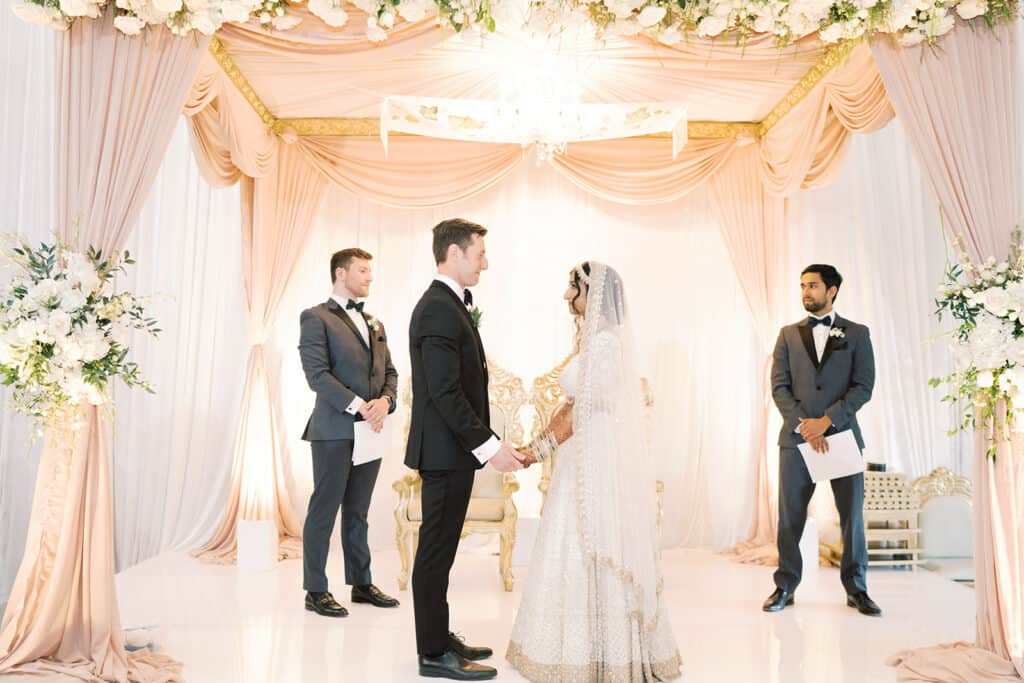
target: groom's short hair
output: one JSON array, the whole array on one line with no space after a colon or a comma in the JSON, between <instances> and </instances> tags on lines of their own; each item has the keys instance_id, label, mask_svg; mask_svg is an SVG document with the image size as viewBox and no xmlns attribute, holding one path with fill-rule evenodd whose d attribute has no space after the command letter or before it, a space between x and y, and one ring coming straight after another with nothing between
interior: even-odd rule
<instances>
[{"instance_id":1,"label":"groom's short hair","mask_svg":"<svg viewBox=\"0 0 1024 683\"><path fill-rule=\"evenodd\" d=\"M806 267L801 274L815 273L820 276L826 288L826 291L832 287L836 287L837 291L833 301L838 298L839 289L843 281L842 276L834 266L826 264L813 264Z\"/></svg>"},{"instance_id":2,"label":"groom's short hair","mask_svg":"<svg viewBox=\"0 0 1024 683\"><path fill-rule=\"evenodd\" d=\"M433 251L436 263L440 264L446 262L448 247L454 243L464 252L470 246L474 234L482 237L486 236L488 230L479 224L460 218L455 218L442 221L433 228Z\"/></svg>"},{"instance_id":3,"label":"groom's short hair","mask_svg":"<svg viewBox=\"0 0 1024 683\"><path fill-rule=\"evenodd\" d=\"M336 282L337 275L336 273L338 268L347 269L354 258L366 260L372 260L373 256L368 252L359 248L348 248L336 252L332 255L330 264L331 270L331 279L332 283Z\"/></svg>"}]
</instances>

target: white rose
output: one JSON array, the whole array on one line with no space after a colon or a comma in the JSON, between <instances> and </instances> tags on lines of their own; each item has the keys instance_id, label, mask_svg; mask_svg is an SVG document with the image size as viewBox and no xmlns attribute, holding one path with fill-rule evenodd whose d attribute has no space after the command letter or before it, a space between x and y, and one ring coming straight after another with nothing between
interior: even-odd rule
<instances>
[{"instance_id":1,"label":"white rose","mask_svg":"<svg viewBox=\"0 0 1024 683\"><path fill-rule=\"evenodd\" d=\"M211 10L202 10L191 15L190 23L194 29L205 35L211 35L216 32L220 26L219 17Z\"/></svg>"},{"instance_id":2,"label":"white rose","mask_svg":"<svg viewBox=\"0 0 1024 683\"><path fill-rule=\"evenodd\" d=\"M340 3L333 0L309 0L308 7L311 12L322 20L328 25L334 27L340 27L345 25L348 20L348 15L342 8Z\"/></svg>"},{"instance_id":3,"label":"white rose","mask_svg":"<svg viewBox=\"0 0 1024 683\"><path fill-rule=\"evenodd\" d=\"M366 31L367 39L372 42L377 43L383 42L387 37L386 31L378 26L374 20L371 24L368 20Z\"/></svg>"},{"instance_id":4,"label":"white rose","mask_svg":"<svg viewBox=\"0 0 1024 683\"><path fill-rule=\"evenodd\" d=\"M70 334L72 327L72 319L69 314L60 310L52 312L48 318L46 330L48 335L56 339L59 339Z\"/></svg>"},{"instance_id":5,"label":"white rose","mask_svg":"<svg viewBox=\"0 0 1024 683\"><path fill-rule=\"evenodd\" d=\"M114 20L114 27L126 35L138 35L141 31L145 24L142 20L135 16L126 14L117 16Z\"/></svg>"},{"instance_id":6,"label":"white rose","mask_svg":"<svg viewBox=\"0 0 1024 683\"><path fill-rule=\"evenodd\" d=\"M661 22L666 13L666 7L652 5L644 8L640 13L638 19L638 23L643 27L650 27Z\"/></svg>"},{"instance_id":7,"label":"white rose","mask_svg":"<svg viewBox=\"0 0 1024 683\"><path fill-rule=\"evenodd\" d=\"M276 17L272 22L274 29L281 31L289 30L298 26L301 22L302 19L292 14L284 14L286 15Z\"/></svg>"},{"instance_id":8,"label":"white rose","mask_svg":"<svg viewBox=\"0 0 1024 683\"><path fill-rule=\"evenodd\" d=\"M994 375L992 371L988 370L983 370L977 374L977 384L979 388L991 388L994 383Z\"/></svg>"},{"instance_id":9,"label":"white rose","mask_svg":"<svg viewBox=\"0 0 1024 683\"><path fill-rule=\"evenodd\" d=\"M1004 289L1000 287L991 287L981 293L981 299L985 308L998 317L1005 317L1009 309L1013 304L1010 294Z\"/></svg>"},{"instance_id":10,"label":"white rose","mask_svg":"<svg viewBox=\"0 0 1024 683\"><path fill-rule=\"evenodd\" d=\"M843 38L843 28L841 24L837 22L830 25L819 31L819 37L822 42L826 44L834 43Z\"/></svg>"},{"instance_id":11,"label":"white rose","mask_svg":"<svg viewBox=\"0 0 1024 683\"><path fill-rule=\"evenodd\" d=\"M399 4L397 9L399 16L408 22L418 22L425 18L428 8L427 3L416 0L405 0Z\"/></svg>"},{"instance_id":12,"label":"white rose","mask_svg":"<svg viewBox=\"0 0 1024 683\"><path fill-rule=\"evenodd\" d=\"M13 5L12 9L15 15L20 19L29 23L44 25L50 24L51 18L51 14L46 7L30 2L22 2Z\"/></svg>"},{"instance_id":13,"label":"white rose","mask_svg":"<svg viewBox=\"0 0 1024 683\"><path fill-rule=\"evenodd\" d=\"M386 12L379 17L378 23L382 28L387 29L391 29L394 25L395 18L394 15L388 12Z\"/></svg>"},{"instance_id":14,"label":"white rose","mask_svg":"<svg viewBox=\"0 0 1024 683\"><path fill-rule=\"evenodd\" d=\"M724 17L708 16L700 20L697 30L698 35L702 37L713 37L722 33L727 28L727 21Z\"/></svg>"},{"instance_id":15,"label":"white rose","mask_svg":"<svg viewBox=\"0 0 1024 683\"><path fill-rule=\"evenodd\" d=\"M149 0L158 11L167 14L174 14L182 9L182 0Z\"/></svg>"},{"instance_id":16,"label":"white rose","mask_svg":"<svg viewBox=\"0 0 1024 683\"><path fill-rule=\"evenodd\" d=\"M224 2L220 7L221 16L225 22L243 23L247 21L252 11L251 5L248 2L234 1Z\"/></svg>"},{"instance_id":17,"label":"white rose","mask_svg":"<svg viewBox=\"0 0 1024 683\"><path fill-rule=\"evenodd\" d=\"M59 344L59 352L64 358L67 363L78 363L83 359L84 352L80 344L73 338L69 338L62 340Z\"/></svg>"},{"instance_id":18,"label":"white rose","mask_svg":"<svg viewBox=\"0 0 1024 683\"><path fill-rule=\"evenodd\" d=\"M86 16L92 11L89 6L89 3L82 0L60 0L59 5L62 12L69 17Z\"/></svg>"}]
</instances>

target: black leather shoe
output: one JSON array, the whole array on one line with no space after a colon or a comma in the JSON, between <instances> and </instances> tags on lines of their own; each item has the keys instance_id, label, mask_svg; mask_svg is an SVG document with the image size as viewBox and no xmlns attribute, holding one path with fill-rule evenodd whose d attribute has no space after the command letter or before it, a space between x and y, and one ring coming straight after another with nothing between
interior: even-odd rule
<instances>
[{"instance_id":1,"label":"black leather shoe","mask_svg":"<svg viewBox=\"0 0 1024 683\"><path fill-rule=\"evenodd\" d=\"M307 592L305 599L305 609L324 616L340 618L348 616L348 611L335 600L330 592Z\"/></svg>"},{"instance_id":2,"label":"black leather shoe","mask_svg":"<svg viewBox=\"0 0 1024 683\"><path fill-rule=\"evenodd\" d=\"M763 604L763 611L770 612L777 612L783 610L785 607L794 605L794 594L789 591L777 588Z\"/></svg>"},{"instance_id":3,"label":"black leather shoe","mask_svg":"<svg viewBox=\"0 0 1024 683\"><path fill-rule=\"evenodd\" d=\"M862 614L869 616L878 617L882 617L882 611L864 591L854 594L848 595L847 600L847 606L856 608Z\"/></svg>"},{"instance_id":4,"label":"black leather shoe","mask_svg":"<svg viewBox=\"0 0 1024 683\"><path fill-rule=\"evenodd\" d=\"M485 647L475 647L467 645L461 636L449 631L449 649L467 660L476 661L486 659L493 656L493 649Z\"/></svg>"},{"instance_id":5,"label":"black leather shoe","mask_svg":"<svg viewBox=\"0 0 1024 683\"><path fill-rule=\"evenodd\" d=\"M391 608L399 606L399 601L383 593L374 584L366 584L368 585L352 586L351 597L353 603L366 603L371 604L377 607L387 608Z\"/></svg>"},{"instance_id":6,"label":"black leather shoe","mask_svg":"<svg viewBox=\"0 0 1024 683\"><path fill-rule=\"evenodd\" d=\"M497 669L469 661L449 649L442 655L438 657L419 656L419 675L423 677L444 678L455 680L475 681L480 680L489 680L497 677Z\"/></svg>"}]
</instances>

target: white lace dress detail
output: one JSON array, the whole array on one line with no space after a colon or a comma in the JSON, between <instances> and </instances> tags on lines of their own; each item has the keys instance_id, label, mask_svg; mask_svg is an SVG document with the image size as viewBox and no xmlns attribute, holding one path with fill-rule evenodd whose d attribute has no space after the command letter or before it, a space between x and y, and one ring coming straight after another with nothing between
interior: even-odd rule
<instances>
[{"instance_id":1,"label":"white lace dress detail","mask_svg":"<svg viewBox=\"0 0 1024 683\"><path fill-rule=\"evenodd\" d=\"M670 680L680 676L681 662L659 585L643 587L658 594L658 617L653 626L646 624L620 578L600 570L597 562L586 554L579 538L579 496L576 467L582 456L577 437L571 437L560 445L522 598L511 637L506 659L529 681L558 683L577 682L633 682ZM566 397L576 396L579 366L575 356L563 371L560 383Z\"/></svg>"}]
</instances>

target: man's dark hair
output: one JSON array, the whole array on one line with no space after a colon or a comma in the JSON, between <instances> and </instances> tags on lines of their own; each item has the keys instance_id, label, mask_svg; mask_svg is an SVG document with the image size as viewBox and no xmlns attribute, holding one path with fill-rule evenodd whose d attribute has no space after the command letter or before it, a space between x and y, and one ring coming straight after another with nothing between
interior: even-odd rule
<instances>
[{"instance_id":1,"label":"man's dark hair","mask_svg":"<svg viewBox=\"0 0 1024 683\"><path fill-rule=\"evenodd\" d=\"M336 252L332 255L330 263L331 275L332 284L336 282L338 268L348 269L352 259L357 258L365 260L372 260L373 256L367 251L357 248L348 248Z\"/></svg>"},{"instance_id":2,"label":"man's dark hair","mask_svg":"<svg viewBox=\"0 0 1024 683\"><path fill-rule=\"evenodd\" d=\"M833 287L837 289L833 302L838 298L838 292L844 279L834 266L826 264L813 264L806 267L801 274L815 273L820 276L827 290Z\"/></svg>"},{"instance_id":3,"label":"man's dark hair","mask_svg":"<svg viewBox=\"0 0 1024 683\"><path fill-rule=\"evenodd\" d=\"M480 225L461 218L443 220L433 228L433 251L436 263L440 264L446 261L449 246L455 244L464 252L470 246L474 233L482 238L487 234L488 230Z\"/></svg>"}]
</instances>

